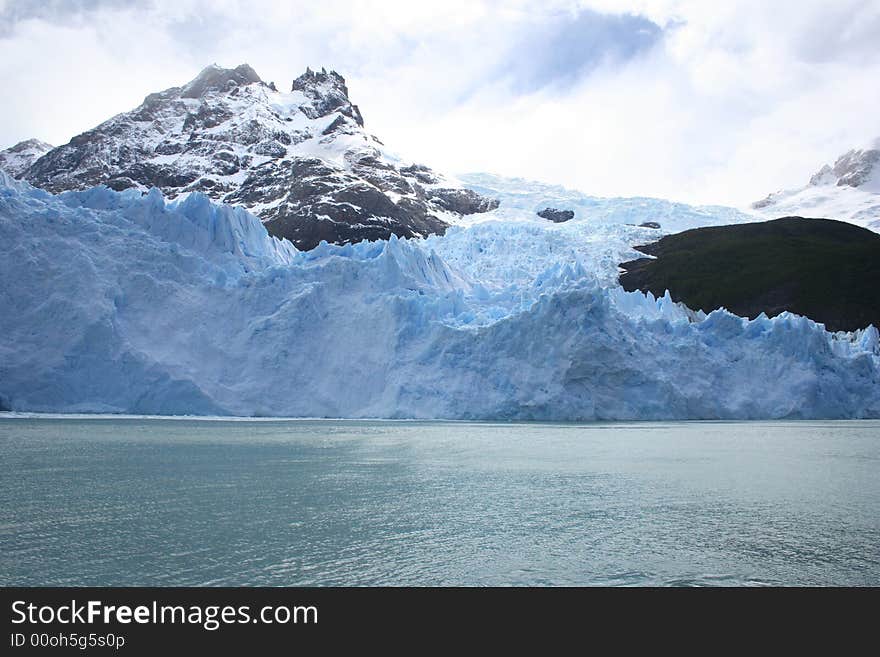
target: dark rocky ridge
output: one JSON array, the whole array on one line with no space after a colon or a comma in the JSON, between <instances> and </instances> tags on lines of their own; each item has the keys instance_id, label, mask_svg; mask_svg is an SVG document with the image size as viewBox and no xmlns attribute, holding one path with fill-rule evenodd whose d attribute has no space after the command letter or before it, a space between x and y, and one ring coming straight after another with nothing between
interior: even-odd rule
<instances>
[{"instance_id":1,"label":"dark rocky ridge","mask_svg":"<svg viewBox=\"0 0 880 657\"><path fill-rule=\"evenodd\" d=\"M772 317L784 311L800 314L824 324L828 330L856 330L870 325L880 326L880 235L848 223L829 220L788 217L760 223L701 228L667 236L652 244L634 247L656 259L643 258L621 264L620 284L628 291L639 290L661 296L668 288L674 300L683 302L691 308L708 312L722 306L739 315L754 318L763 312Z\"/></svg>"},{"instance_id":2,"label":"dark rocky ridge","mask_svg":"<svg viewBox=\"0 0 880 657\"><path fill-rule=\"evenodd\" d=\"M159 188L168 199L197 190L216 200L245 206L261 217L270 233L290 240L300 249L312 249L322 240L338 243L444 233L444 213L461 215L493 210L499 203L468 190L446 185L442 176L422 164L401 165L386 155L379 140L365 132L360 109L350 101L344 78L334 71L307 71L292 82L290 94L279 94L274 84L264 82L251 67L245 64L229 70L210 65L188 84L148 95L138 108L114 117L42 156L16 176L55 193L104 184L116 190Z\"/></svg>"}]
</instances>

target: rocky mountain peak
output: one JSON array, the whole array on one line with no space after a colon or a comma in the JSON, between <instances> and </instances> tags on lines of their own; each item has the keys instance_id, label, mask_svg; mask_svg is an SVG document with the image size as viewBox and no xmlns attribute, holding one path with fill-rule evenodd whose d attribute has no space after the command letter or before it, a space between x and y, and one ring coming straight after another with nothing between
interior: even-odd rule
<instances>
[{"instance_id":1,"label":"rocky mountain peak","mask_svg":"<svg viewBox=\"0 0 880 657\"><path fill-rule=\"evenodd\" d=\"M364 123L359 108L350 101L345 80L342 75L332 70L328 72L323 67L320 72L314 71L307 67L306 72L293 80L291 91L303 93L311 102L303 108L305 112L311 111L310 118L317 118L337 111L355 121L357 125L363 127Z\"/></svg>"},{"instance_id":2,"label":"rocky mountain peak","mask_svg":"<svg viewBox=\"0 0 880 657\"><path fill-rule=\"evenodd\" d=\"M213 63L201 71L198 76L182 88L181 98L200 98L210 91L217 91L229 89L239 86L261 82L263 81L249 64L242 64L232 69L225 69Z\"/></svg>"},{"instance_id":3,"label":"rocky mountain peak","mask_svg":"<svg viewBox=\"0 0 880 657\"><path fill-rule=\"evenodd\" d=\"M876 169L880 170L880 147L864 149L853 149L839 157L832 166L826 165L810 178L810 184L814 186L828 184L835 184L839 186L860 187L871 180L874 176Z\"/></svg>"},{"instance_id":4,"label":"rocky mountain peak","mask_svg":"<svg viewBox=\"0 0 880 657\"><path fill-rule=\"evenodd\" d=\"M831 185L843 187L863 188L867 186L878 188L870 191L880 191L880 137L861 148L852 149L836 159L833 165L825 165L811 177L809 185L813 187Z\"/></svg>"},{"instance_id":5,"label":"rocky mountain peak","mask_svg":"<svg viewBox=\"0 0 880 657\"><path fill-rule=\"evenodd\" d=\"M53 149L52 145L35 138L31 138L20 142L6 150L10 152L15 152L19 153L31 150L42 150L47 151Z\"/></svg>"},{"instance_id":6,"label":"rocky mountain peak","mask_svg":"<svg viewBox=\"0 0 880 657\"><path fill-rule=\"evenodd\" d=\"M291 91L302 91L308 95L315 91L321 87L331 87L337 89L347 98L348 92L343 76L333 70L327 72L323 66L320 72L314 71L308 66L305 72L293 81Z\"/></svg>"},{"instance_id":7,"label":"rocky mountain peak","mask_svg":"<svg viewBox=\"0 0 880 657\"><path fill-rule=\"evenodd\" d=\"M322 240L341 243L442 233L454 217L492 210L498 202L450 182L426 166L403 162L385 151L382 142L365 131L359 109L351 103L343 76L334 71L308 69L293 82L291 93L283 93L263 81L251 67L245 64L232 69L210 65L188 84L148 95L141 106L113 117L13 171L13 175L52 192L86 188L101 184L116 190L159 188L168 199L197 191L224 203L244 206L259 216L271 234L289 239L300 249L312 249Z\"/></svg>"}]
</instances>

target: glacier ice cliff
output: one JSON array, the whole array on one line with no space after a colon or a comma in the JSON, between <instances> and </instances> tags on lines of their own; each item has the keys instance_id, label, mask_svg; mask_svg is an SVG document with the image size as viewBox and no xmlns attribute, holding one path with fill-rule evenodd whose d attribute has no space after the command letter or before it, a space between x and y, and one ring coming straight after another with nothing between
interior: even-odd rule
<instances>
[{"instance_id":1,"label":"glacier ice cliff","mask_svg":"<svg viewBox=\"0 0 880 657\"><path fill-rule=\"evenodd\" d=\"M788 314L749 321L719 309L707 315L676 304L669 298L626 292L616 284L617 263L635 257L630 245L652 240L658 231L628 225L607 213L557 224L488 213L477 223L451 227L444 237L320 246L306 253L268 235L258 219L243 209L217 204L197 193L169 203L156 191L93 189L52 195L0 174L0 404L21 411L264 415L327 417L458 418L539 420L813 418L880 417L880 350L877 329L832 334L811 320ZM650 220L668 209L640 199L641 214L629 207L621 216ZM705 209L693 212L694 221L723 223L731 218Z\"/></svg>"}]
</instances>

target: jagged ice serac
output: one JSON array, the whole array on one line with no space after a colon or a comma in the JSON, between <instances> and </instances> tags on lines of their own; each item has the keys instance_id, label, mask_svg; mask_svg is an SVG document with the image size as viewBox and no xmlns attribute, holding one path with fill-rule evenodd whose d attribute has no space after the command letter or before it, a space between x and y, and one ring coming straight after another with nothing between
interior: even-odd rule
<instances>
[{"instance_id":1,"label":"jagged ice serac","mask_svg":"<svg viewBox=\"0 0 880 657\"><path fill-rule=\"evenodd\" d=\"M617 263L637 256L630 245L651 241L657 231L628 224L674 214L681 228L735 221L729 209L695 208L650 200L580 199L603 210L556 225L523 210L523 184L507 188L488 176L476 181L502 201L500 208L449 228L444 236L319 246L307 252L269 235L259 219L242 208L216 203L198 192L168 202L159 191L92 189L51 194L0 173L0 234L5 254L0 262L0 406L18 411L534 420L833 418L880 417L880 351L877 328L833 334L809 319L789 314L746 320L719 309L707 314L649 294L625 292L617 283Z\"/></svg>"}]
</instances>

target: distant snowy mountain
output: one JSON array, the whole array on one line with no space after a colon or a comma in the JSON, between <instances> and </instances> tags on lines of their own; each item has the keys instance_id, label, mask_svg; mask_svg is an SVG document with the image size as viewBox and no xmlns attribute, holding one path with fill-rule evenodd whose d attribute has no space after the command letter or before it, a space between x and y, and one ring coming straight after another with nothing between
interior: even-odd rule
<instances>
[{"instance_id":1,"label":"distant snowy mountain","mask_svg":"<svg viewBox=\"0 0 880 657\"><path fill-rule=\"evenodd\" d=\"M667 217L668 205L658 201L603 200L600 212L559 223L537 217L532 208L490 212L495 219L450 227L444 236L323 246L304 252L268 235L256 217L243 209L214 203L198 192L168 203L158 191L92 189L54 195L0 174L0 408L24 411L559 420L699 418L805 418L880 417L880 346L876 328L832 334L806 318L788 314L749 321L724 311L694 312L664 297L625 292L617 283L618 263L638 256L631 245L650 241L661 231L629 224ZM729 211L679 207L674 215L710 223L728 221ZM544 205L544 191L519 189ZM589 203L571 208L580 213Z\"/></svg>"},{"instance_id":2,"label":"distant snowy mountain","mask_svg":"<svg viewBox=\"0 0 880 657\"><path fill-rule=\"evenodd\" d=\"M19 177L40 157L52 150L53 146L36 139L29 139L4 150L0 151L0 168L14 177Z\"/></svg>"},{"instance_id":3,"label":"distant snowy mountain","mask_svg":"<svg viewBox=\"0 0 880 657\"><path fill-rule=\"evenodd\" d=\"M307 71L293 81L289 92L278 91L273 83L265 83L249 65L231 69L209 66L188 84L149 95L138 108L114 117L40 157L26 169L15 168L11 173L49 191L82 190L102 183L115 190L159 188L168 199L197 190L218 201L246 207L259 216L273 235L289 239L300 249L314 248L321 240L342 243L442 233L449 223L462 215L490 210L498 203L466 189L425 166L401 161L365 130L359 108L350 101L344 79L334 71Z\"/></svg>"},{"instance_id":4,"label":"distant snowy mountain","mask_svg":"<svg viewBox=\"0 0 880 657\"><path fill-rule=\"evenodd\" d=\"M753 204L751 208L767 218L788 215L829 218L850 222L880 232L880 138L867 148L849 151L838 158L833 165L826 165L811 177L808 185L798 189L776 192Z\"/></svg>"}]
</instances>

